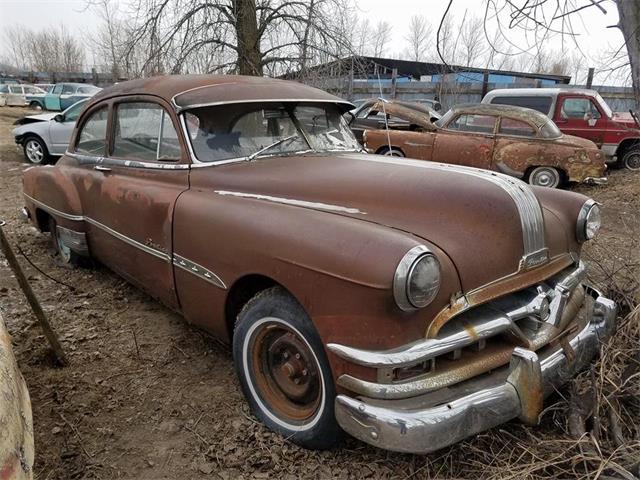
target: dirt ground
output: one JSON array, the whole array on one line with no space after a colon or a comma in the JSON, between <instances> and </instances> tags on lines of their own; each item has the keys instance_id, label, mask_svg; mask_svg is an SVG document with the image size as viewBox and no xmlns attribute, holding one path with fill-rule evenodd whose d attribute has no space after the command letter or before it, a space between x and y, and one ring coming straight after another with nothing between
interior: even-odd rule
<instances>
[{"instance_id":1,"label":"dirt ground","mask_svg":"<svg viewBox=\"0 0 640 480\"><path fill-rule=\"evenodd\" d=\"M251 416L235 377L230 350L104 268L73 270L58 266L49 247L49 236L18 220L21 197L21 172L27 167L11 136L12 122L27 110L0 107L0 219L6 220L5 233L23 254L16 252L69 357L70 365L64 369L53 366L45 340L4 260L0 257L0 307L13 337L16 355L29 388L33 405L36 448L36 479L125 479L338 478L595 478L601 475L618 478L634 478L640 458L640 413L636 399L638 376L626 374L638 350L638 318L626 314L640 299L640 172L613 171L607 187L573 187L603 203L605 225L599 238L586 248L585 257L593 259L592 279L624 304L621 332L606 350L595 371L599 379L591 385L584 378L575 384L597 392L601 399L596 415L584 413L602 426L599 435L588 430L582 440L575 440L568 426L570 387L548 399L540 427L527 427L515 421L429 456L402 455L379 450L349 438L339 448L324 452L305 451L267 430ZM617 395L622 442L607 430L607 405ZM34 265L61 283L50 280L29 264L24 254Z\"/></svg>"}]
</instances>

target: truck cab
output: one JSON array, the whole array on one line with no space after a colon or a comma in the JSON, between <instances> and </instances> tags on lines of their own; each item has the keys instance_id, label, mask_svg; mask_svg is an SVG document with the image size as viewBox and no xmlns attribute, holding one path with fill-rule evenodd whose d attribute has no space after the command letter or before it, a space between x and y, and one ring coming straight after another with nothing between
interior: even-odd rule
<instances>
[{"instance_id":1,"label":"truck cab","mask_svg":"<svg viewBox=\"0 0 640 480\"><path fill-rule=\"evenodd\" d=\"M640 124L636 113L614 112L596 90L583 89L542 88L525 88L521 89L498 89L487 92L481 103L514 105L538 110L552 119L563 133L589 139L598 145L609 163L616 162L632 170L640 170Z\"/></svg>"}]
</instances>

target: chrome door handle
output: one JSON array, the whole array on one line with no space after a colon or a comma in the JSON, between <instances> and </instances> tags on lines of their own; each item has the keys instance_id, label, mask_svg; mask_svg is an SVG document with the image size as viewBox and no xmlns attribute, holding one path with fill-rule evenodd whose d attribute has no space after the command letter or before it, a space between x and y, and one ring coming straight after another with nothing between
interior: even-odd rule
<instances>
[{"instance_id":1,"label":"chrome door handle","mask_svg":"<svg viewBox=\"0 0 640 480\"><path fill-rule=\"evenodd\" d=\"M110 172L111 170L111 168L99 165L95 165L97 166L94 166L94 170L95 170L103 172Z\"/></svg>"}]
</instances>

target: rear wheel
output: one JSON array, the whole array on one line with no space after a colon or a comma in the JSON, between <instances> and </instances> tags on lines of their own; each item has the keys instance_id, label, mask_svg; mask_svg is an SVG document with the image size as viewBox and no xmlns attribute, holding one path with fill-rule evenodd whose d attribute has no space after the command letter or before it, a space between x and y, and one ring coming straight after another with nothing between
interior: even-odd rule
<instances>
[{"instance_id":1,"label":"rear wheel","mask_svg":"<svg viewBox=\"0 0 640 480\"><path fill-rule=\"evenodd\" d=\"M62 264L72 266L79 266L81 261L81 256L71 250L65 243L59 232L55 219L52 216L49 221L49 229L54 250L57 254Z\"/></svg>"},{"instance_id":2,"label":"rear wheel","mask_svg":"<svg viewBox=\"0 0 640 480\"><path fill-rule=\"evenodd\" d=\"M335 386L322 343L310 319L300 304L281 287L275 287L259 293L249 301L238 316L233 339L233 355L237 373L245 396L254 414L268 427L306 448L323 449L331 447L339 440L342 432L336 421L334 413Z\"/></svg>"},{"instance_id":3,"label":"rear wheel","mask_svg":"<svg viewBox=\"0 0 640 480\"><path fill-rule=\"evenodd\" d=\"M23 147L24 154L26 158L30 163L38 165L41 164L46 164L50 158L48 150L43 141L39 137L31 136L24 140Z\"/></svg>"},{"instance_id":4,"label":"rear wheel","mask_svg":"<svg viewBox=\"0 0 640 480\"><path fill-rule=\"evenodd\" d=\"M532 185L547 187L552 188L556 188L560 186L562 179L562 174L558 169L547 166L540 166L532 169L529 174L528 178L528 182Z\"/></svg>"},{"instance_id":5,"label":"rear wheel","mask_svg":"<svg viewBox=\"0 0 640 480\"><path fill-rule=\"evenodd\" d=\"M627 169L632 170L640 170L640 144L630 148L624 153L622 158L622 162Z\"/></svg>"},{"instance_id":6,"label":"rear wheel","mask_svg":"<svg viewBox=\"0 0 640 480\"><path fill-rule=\"evenodd\" d=\"M404 153L399 149L395 147L385 147L381 149L380 149L378 153L382 155L388 156L401 157L405 157Z\"/></svg>"}]
</instances>

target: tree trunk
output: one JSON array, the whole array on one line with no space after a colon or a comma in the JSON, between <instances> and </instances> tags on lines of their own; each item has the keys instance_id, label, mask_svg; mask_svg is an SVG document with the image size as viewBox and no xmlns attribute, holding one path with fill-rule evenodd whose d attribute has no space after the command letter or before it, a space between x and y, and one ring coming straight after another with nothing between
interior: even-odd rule
<instances>
[{"instance_id":1,"label":"tree trunk","mask_svg":"<svg viewBox=\"0 0 640 480\"><path fill-rule=\"evenodd\" d=\"M238 73L244 75L263 76L262 59L262 55L260 49L260 42L258 31L255 0L233 0L233 4L236 20L235 25L237 38L238 56Z\"/></svg>"},{"instance_id":2,"label":"tree trunk","mask_svg":"<svg viewBox=\"0 0 640 480\"><path fill-rule=\"evenodd\" d=\"M633 89L636 102L636 108L640 108L640 6L640 0L616 0L619 16L619 22L618 26L623 34L628 54L631 72Z\"/></svg>"}]
</instances>

